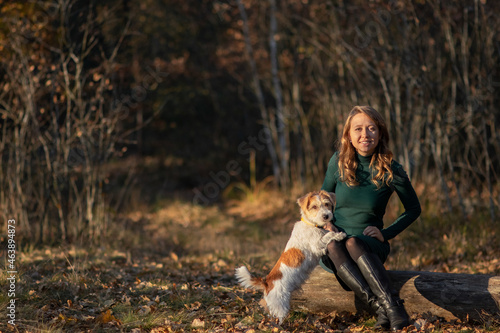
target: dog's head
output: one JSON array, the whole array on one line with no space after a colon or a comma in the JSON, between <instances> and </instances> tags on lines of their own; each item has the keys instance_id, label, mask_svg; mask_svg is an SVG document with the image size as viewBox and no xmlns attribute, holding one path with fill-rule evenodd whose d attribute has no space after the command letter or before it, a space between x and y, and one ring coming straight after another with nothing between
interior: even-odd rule
<instances>
[{"instance_id":1,"label":"dog's head","mask_svg":"<svg viewBox=\"0 0 500 333\"><path fill-rule=\"evenodd\" d=\"M331 193L330 193L323 190L319 191L311 192L296 200L301 209L301 216L307 221L320 227L322 227L333 218L333 211L335 203L335 194Z\"/></svg>"}]
</instances>

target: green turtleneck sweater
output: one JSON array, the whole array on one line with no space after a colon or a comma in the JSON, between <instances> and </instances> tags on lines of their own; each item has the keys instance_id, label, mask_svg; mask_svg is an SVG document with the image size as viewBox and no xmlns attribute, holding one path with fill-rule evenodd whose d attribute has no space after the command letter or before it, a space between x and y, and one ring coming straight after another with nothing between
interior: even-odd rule
<instances>
[{"instance_id":1,"label":"green turtleneck sweater","mask_svg":"<svg viewBox=\"0 0 500 333\"><path fill-rule=\"evenodd\" d=\"M338 151L330 160L323 184L322 189L336 194L335 225L346 232L350 236L361 236L366 226L375 226L380 229L385 241L392 239L417 219L421 212L420 204L417 196L406 173L400 164L394 161L390 164L393 171L393 181L389 187L385 183L379 189L371 180L370 162L371 156L365 157L357 154L359 164L355 174L360 185L350 187L339 179L340 175L338 169ZM383 218L389 198L395 190L404 207L405 211L388 227L384 228Z\"/></svg>"}]
</instances>

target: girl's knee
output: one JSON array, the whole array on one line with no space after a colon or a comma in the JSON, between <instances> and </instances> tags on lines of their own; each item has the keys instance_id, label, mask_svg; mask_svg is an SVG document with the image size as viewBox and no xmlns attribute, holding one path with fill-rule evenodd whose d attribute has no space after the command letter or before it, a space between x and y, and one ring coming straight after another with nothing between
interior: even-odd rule
<instances>
[{"instance_id":1,"label":"girl's knee","mask_svg":"<svg viewBox=\"0 0 500 333\"><path fill-rule=\"evenodd\" d=\"M353 238L349 238L346 242L346 248L351 258L356 261L360 256L367 252L368 252L367 248L363 242L363 241L355 237L351 237Z\"/></svg>"},{"instance_id":2,"label":"girl's knee","mask_svg":"<svg viewBox=\"0 0 500 333\"><path fill-rule=\"evenodd\" d=\"M358 243L357 238L353 237L346 239L345 245L348 250L351 249L358 247Z\"/></svg>"},{"instance_id":3,"label":"girl's knee","mask_svg":"<svg viewBox=\"0 0 500 333\"><path fill-rule=\"evenodd\" d=\"M365 249L365 245L364 244L359 238L355 237L351 237L346 240L345 245L348 250L351 249Z\"/></svg>"}]
</instances>

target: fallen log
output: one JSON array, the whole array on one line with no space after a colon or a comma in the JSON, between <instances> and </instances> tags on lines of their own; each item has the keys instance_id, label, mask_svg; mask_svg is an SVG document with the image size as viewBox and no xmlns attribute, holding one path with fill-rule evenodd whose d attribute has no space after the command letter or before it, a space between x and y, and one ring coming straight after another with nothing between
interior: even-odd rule
<instances>
[{"instance_id":1,"label":"fallen log","mask_svg":"<svg viewBox=\"0 0 500 333\"><path fill-rule=\"evenodd\" d=\"M427 313L449 320L457 319L466 320L480 320L488 316L500 316L500 276L410 271L388 271L394 286L400 293L400 297L405 300L405 307L410 316L416 316ZM325 313L346 311L355 313L369 310L363 303L354 297L354 293L346 291L341 287L333 274L327 272L318 266L303 286L302 290L294 293L292 297L292 308L301 308L313 313Z\"/></svg>"}]
</instances>

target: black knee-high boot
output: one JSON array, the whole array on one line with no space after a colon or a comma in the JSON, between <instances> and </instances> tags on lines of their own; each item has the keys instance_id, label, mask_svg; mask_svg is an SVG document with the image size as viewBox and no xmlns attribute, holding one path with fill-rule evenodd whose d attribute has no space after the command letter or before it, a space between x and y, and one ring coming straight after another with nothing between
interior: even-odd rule
<instances>
[{"instance_id":1,"label":"black knee-high boot","mask_svg":"<svg viewBox=\"0 0 500 333\"><path fill-rule=\"evenodd\" d=\"M378 301L376 296L372 292L368 284L357 266L354 262L349 260L342 264L337 270L337 275L355 294L359 299L375 311L377 315L377 321L374 328L381 328L388 329L390 326L390 322L386 315L385 310Z\"/></svg>"},{"instance_id":2,"label":"black knee-high boot","mask_svg":"<svg viewBox=\"0 0 500 333\"><path fill-rule=\"evenodd\" d=\"M392 287L388 274L379 258L375 255L371 253L366 253L358 258L357 264L361 272L366 280L372 291L378 299L379 302L383 307L390 322L390 328L394 331L399 330L409 325L409 317L403 305L403 300L400 299L397 292Z\"/></svg>"}]
</instances>

